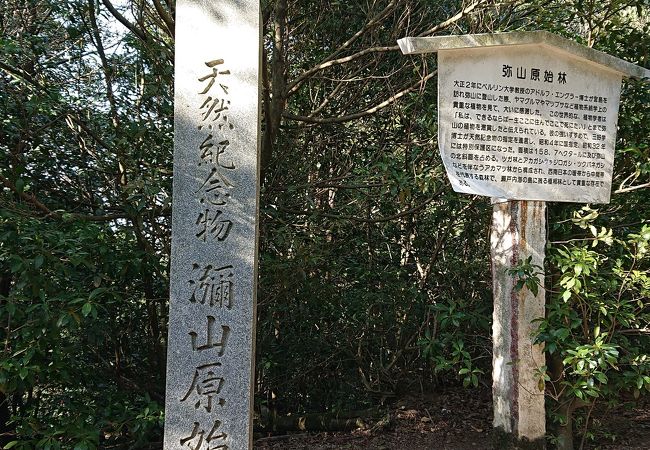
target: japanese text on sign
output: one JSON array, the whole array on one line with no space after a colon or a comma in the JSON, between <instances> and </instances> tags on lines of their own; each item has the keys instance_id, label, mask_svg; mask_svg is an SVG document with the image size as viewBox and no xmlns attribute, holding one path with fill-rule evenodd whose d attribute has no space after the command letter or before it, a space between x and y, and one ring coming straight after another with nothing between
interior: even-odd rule
<instances>
[{"instance_id":1,"label":"japanese text on sign","mask_svg":"<svg viewBox=\"0 0 650 450\"><path fill-rule=\"evenodd\" d=\"M508 49L509 54L498 54L486 49L473 49L469 51L440 51L439 100L440 149L447 172L456 191L513 199L607 202L609 198L620 77L589 72L575 67L576 62L553 56L542 57L516 49ZM494 55L494 59L478 58L485 70L476 67L478 53ZM616 89L598 86L612 84Z\"/></svg>"}]
</instances>

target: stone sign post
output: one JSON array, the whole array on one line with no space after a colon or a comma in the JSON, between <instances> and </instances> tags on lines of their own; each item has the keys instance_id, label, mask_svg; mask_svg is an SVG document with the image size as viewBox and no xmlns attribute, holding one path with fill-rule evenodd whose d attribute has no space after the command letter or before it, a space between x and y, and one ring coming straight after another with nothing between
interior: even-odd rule
<instances>
[{"instance_id":1,"label":"stone sign post","mask_svg":"<svg viewBox=\"0 0 650 450\"><path fill-rule=\"evenodd\" d=\"M259 182L258 170L260 41L259 2L250 0L178 0L176 4L175 119L170 308L166 389L164 450L239 450L252 448L252 422L257 243L257 226Z\"/></svg>"},{"instance_id":2,"label":"stone sign post","mask_svg":"<svg viewBox=\"0 0 650 450\"><path fill-rule=\"evenodd\" d=\"M540 288L535 294L526 288L518 291L507 270L530 258L533 264L543 267L545 243L545 201L608 203L610 197L621 80L623 76L650 77L650 71L546 32L515 32L509 33L400 39L399 44L404 54L438 53L438 137L440 153L453 189L457 192L491 196L494 204L491 235L494 299L493 330L493 380L494 428L501 439L496 448L518 447L525 443L526 448L545 448L544 391L539 389L539 369L545 364L542 346L533 344L534 320L543 317L545 297L543 276L539 276Z\"/></svg>"}]
</instances>

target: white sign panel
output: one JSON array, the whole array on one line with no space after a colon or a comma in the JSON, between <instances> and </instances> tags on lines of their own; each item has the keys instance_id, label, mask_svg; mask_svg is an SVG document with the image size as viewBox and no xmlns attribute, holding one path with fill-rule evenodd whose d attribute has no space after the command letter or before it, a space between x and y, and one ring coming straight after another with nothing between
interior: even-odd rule
<instances>
[{"instance_id":1,"label":"white sign panel","mask_svg":"<svg viewBox=\"0 0 650 450\"><path fill-rule=\"evenodd\" d=\"M476 48L438 51L439 75L439 149L454 191L508 199L600 203L609 203L610 196L621 79L620 74L558 52L532 45L522 45L503 48Z\"/></svg>"}]
</instances>

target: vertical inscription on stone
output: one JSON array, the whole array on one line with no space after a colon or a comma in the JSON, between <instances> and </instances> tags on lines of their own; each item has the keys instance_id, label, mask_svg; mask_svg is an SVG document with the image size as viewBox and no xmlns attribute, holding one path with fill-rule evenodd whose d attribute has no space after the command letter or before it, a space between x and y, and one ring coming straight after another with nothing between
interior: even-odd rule
<instances>
[{"instance_id":1,"label":"vertical inscription on stone","mask_svg":"<svg viewBox=\"0 0 650 450\"><path fill-rule=\"evenodd\" d=\"M229 70L221 68L224 63L223 58L210 61L206 61L205 65L211 71L197 80L205 84L205 88L200 93L200 105L201 120L196 129L203 131L204 138L198 148L198 165L197 172L204 173L205 177L196 193L201 205L196 221L196 237L205 242L210 239L225 241L228 237L233 226L233 222L228 219L227 209L230 192L234 187L233 183L226 177L227 172L237 170L232 158L227 162L229 156L226 152L230 146L230 140L226 137L234 130L234 125L228 118L231 101L228 94L227 77L232 74Z\"/></svg>"},{"instance_id":2,"label":"vertical inscription on stone","mask_svg":"<svg viewBox=\"0 0 650 450\"><path fill-rule=\"evenodd\" d=\"M252 448L252 376L254 345L258 191L259 81L260 42L258 2L235 0L218 1L178 0L176 8L175 125L171 280L164 450L237 450Z\"/></svg>"},{"instance_id":3,"label":"vertical inscription on stone","mask_svg":"<svg viewBox=\"0 0 650 450\"><path fill-rule=\"evenodd\" d=\"M512 47L506 49L478 48L439 52L439 140L442 158L455 191L515 199L530 199L564 201L608 202L610 196L621 75L601 68L582 63L561 53L530 46Z\"/></svg>"}]
</instances>

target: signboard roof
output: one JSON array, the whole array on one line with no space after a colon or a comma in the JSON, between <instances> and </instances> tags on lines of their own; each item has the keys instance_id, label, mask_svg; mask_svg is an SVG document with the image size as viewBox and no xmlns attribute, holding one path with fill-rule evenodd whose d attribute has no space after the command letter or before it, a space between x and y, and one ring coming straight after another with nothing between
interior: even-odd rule
<instances>
[{"instance_id":1,"label":"signboard roof","mask_svg":"<svg viewBox=\"0 0 650 450\"><path fill-rule=\"evenodd\" d=\"M532 31L528 32L515 32L480 34L460 35L429 37L406 37L397 41L403 54L418 54L436 52L440 50L521 45L539 45L555 51L559 51L580 59L590 62L619 73L626 77L639 78L650 78L650 70L644 68L607 54L584 46L562 37L545 31Z\"/></svg>"}]
</instances>

